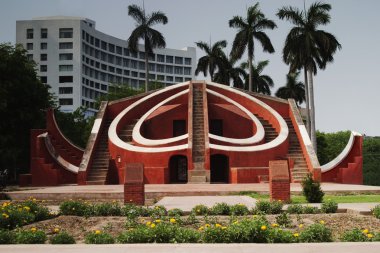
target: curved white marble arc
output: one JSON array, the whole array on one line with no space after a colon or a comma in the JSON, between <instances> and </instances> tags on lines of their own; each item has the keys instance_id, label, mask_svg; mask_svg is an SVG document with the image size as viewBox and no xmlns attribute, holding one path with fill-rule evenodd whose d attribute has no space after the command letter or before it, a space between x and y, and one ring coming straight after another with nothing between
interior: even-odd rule
<instances>
[{"instance_id":1,"label":"curved white marble arc","mask_svg":"<svg viewBox=\"0 0 380 253\"><path fill-rule=\"evenodd\" d=\"M179 145L168 147L145 147L135 146L125 142L119 138L117 133L116 128L122 118L132 109L136 107L154 96L164 93L171 90L179 88L184 86L188 86L190 82L185 82L176 85L170 86L158 91L148 95L138 100L126 108L120 113L115 117L110 126L108 132L108 136L110 141L117 146L123 149L138 152L155 153L173 151L179 150L183 150L188 148L188 144ZM172 99L179 96L184 94L180 92L170 97Z\"/></svg>"},{"instance_id":2,"label":"curved white marble arc","mask_svg":"<svg viewBox=\"0 0 380 253\"><path fill-rule=\"evenodd\" d=\"M321 166L321 172L323 173L329 171L334 168L342 161L347 157L351 150L353 146L355 138L355 136L362 136L361 134L356 132L352 131L350 137L350 138L346 146L343 150L338 156L328 163L324 165Z\"/></svg>"},{"instance_id":3,"label":"curved white marble arc","mask_svg":"<svg viewBox=\"0 0 380 253\"><path fill-rule=\"evenodd\" d=\"M164 145L183 140L188 139L188 133L186 134L175 137L162 139L155 140L153 139L148 139L142 136L141 133L141 127L146 118L161 106L178 97L184 95L189 92L189 88L168 98L162 101L152 108L141 117L136 124L133 129L132 136L133 136L133 140L138 143L147 146L151 146Z\"/></svg>"},{"instance_id":4,"label":"curved white marble arc","mask_svg":"<svg viewBox=\"0 0 380 253\"><path fill-rule=\"evenodd\" d=\"M227 151L246 152L252 152L266 150L276 147L285 142L289 134L289 130L287 125L285 121L280 114L275 111L275 110L265 103L243 92L239 91L227 86L211 82L207 82L207 86L208 85L223 89L233 93L235 93L248 99L262 107L274 116L279 123L280 127L280 132L278 136L273 140L269 142L260 145L252 146L229 146L213 144L210 143L209 147L212 149Z\"/></svg>"},{"instance_id":5,"label":"curved white marble arc","mask_svg":"<svg viewBox=\"0 0 380 253\"><path fill-rule=\"evenodd\" d=\"M265 133L264 128L261 123L256 116L247 109L235 101L221 94L211 90L207 89L206 88L207 93L220 98L234 105L240 109L242 111L248 115L248 116L253 122L256 125L257 129L256 133L252 136L248 138L240 138L242 139L234 138L229 138L221 136L216 135L209 133L209 138L228 143L238 144L242 145L253 144L257 143L263 140L265 136Z\"/></svg>"}]
</instances>

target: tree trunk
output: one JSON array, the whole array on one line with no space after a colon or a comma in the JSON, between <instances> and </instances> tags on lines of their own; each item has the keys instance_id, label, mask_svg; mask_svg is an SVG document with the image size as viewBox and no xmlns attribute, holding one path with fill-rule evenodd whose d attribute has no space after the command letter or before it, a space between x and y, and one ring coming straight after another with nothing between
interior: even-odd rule
<instances>
[{"instance_id":1,"label":"tree trunk","mask_svg":"<svg viewBox=\"0 0 380 253\"><path fill-rule=\"evenodd\" d=\"M149 55L145 50L145 71L146 75L145 80L145 92L148 92L148 88L149 76L149 62L148 57L149 59Z\"/></svg>"},{"instance_id":2,"label":"tree trunk","mask_svg":"<svg viewBox=\"0 0 380 253\"><path fill-rule=\"evenodd\" d=\"M309 135L309 137L311 136L310 127L310 114L309 91L308 76L307 72L307 68L305 65L304 69L304 73L305 87L305 93L306 115L306 129Z\"/></svg>"},{"instance_id":3,"label":"tree trunk","mask_svg":"<svg viewBox=\"0 0 380 253\"><path fill-rule=\"evenodd\" d=\"M311 139L314 149L315 152L317 153L316 131L315 126L315 113L314 98L313 79L313 74L311 69L309 67L308 72L309 86L310 104L310 112L311 130Z\"/></svg>"},{"instance_id":4,"label":"tree trunk","mask_svg":"<svg viewBox=\"0 0 380 253\"><path fill-rule=\"evenodd\" d=\"M249 60L248 58L249 76L249 85L248 90L251 91L252 91L253 86L252 85L252 60L253 60L251 55L248 56Z\"/></svg>"}]
</instances>

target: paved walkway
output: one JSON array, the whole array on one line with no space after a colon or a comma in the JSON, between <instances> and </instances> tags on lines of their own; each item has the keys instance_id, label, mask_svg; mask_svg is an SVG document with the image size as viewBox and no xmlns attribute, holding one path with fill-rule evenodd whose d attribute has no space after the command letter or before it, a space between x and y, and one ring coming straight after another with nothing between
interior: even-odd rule
<instances>
[{"instance_id":1,"label":"paved walkway","mask_svg":"<svg viewBox=\"0 0 380 253\"><path fill-rule=\"evenodd\" d=\"M121 244L109 245L84 245L82 244L74 245L0 245L0 252L9 253L7 252L18 253L77 253L101 253L105 252L120 253L130 252L141 253L151 252L158 253L207 253L211 252L226 253L251 253L253 252L268 253L278 252L281 253L353 253L365 252L366 253L376 253L380 252L380 242L374 242L370 243L313 243L305 244L301 243L297 244L139 244L119 245Z\"/></svg>"}]
</instances>

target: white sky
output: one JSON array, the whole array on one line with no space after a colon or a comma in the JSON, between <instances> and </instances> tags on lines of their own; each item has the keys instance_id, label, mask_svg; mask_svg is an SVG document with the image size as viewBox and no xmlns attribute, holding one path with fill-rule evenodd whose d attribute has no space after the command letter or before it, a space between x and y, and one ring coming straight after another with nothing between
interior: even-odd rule
<instances>
[{"instance_id":1,"label":"white sky","mask_svg":"<svg viewBox=\"0 0 380 253\"><path fill-rule=\"evenodd\" d=\"M380 136L380 77L379 73L380 59L380 16L378 12L380 8L380 0L331 0L327 2L332 5L331 15L332 19L330 25L320 28L334 34L342 45L342 50L336 53L334 63L328 65L326 70L318 72L314 80L315 90L316 116L316 123L317 129L327 132L333 132L343 130L353 130L372 136ZM224 39L228 41L228 53L236 31L228 26L228 20L235 15L245 16L247 6L253 5L257 1L243 0L145 0L145 5L147 12L161 10L168 16L169 22L166 26L158 25L154 27L163 33L166 39L167 47L177 49L189 46L195 47L195 41L215 42ZM0 0L0 43L7 42L15 43L16 20L25 20L41 16L53 16L58 15L86 17L96 21L96 29L119 38L126 39L134 27L133 19L127 15L127 6L131 4L143 5L141 0ZM285 76L289 68L282 62L282 50L285 38L291 25L277 18L275 14L280 7L289 5L303 8L303 0L261 0L260 5L261 9L268 18L274 20L278 26L277 30L267 32L276 51L274 54L263 53L260 45L255 48L256 55L255 60L271 60L264 73L271 76L275 83L272 95L281 86L285 85ZM197 57L202 56L202 52L197 49ZM306 0L306 8L313 2ZM205 79L202 75L197 79Z\"/></svg>"}]
</instances>

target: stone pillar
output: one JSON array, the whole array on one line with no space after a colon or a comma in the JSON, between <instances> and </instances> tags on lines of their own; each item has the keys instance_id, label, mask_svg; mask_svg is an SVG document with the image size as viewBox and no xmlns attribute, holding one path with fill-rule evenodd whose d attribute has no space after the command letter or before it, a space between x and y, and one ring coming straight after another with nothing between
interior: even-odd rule
<instances>
[{"instance_id":1,"label":"stone pillar","mask_svg":"<svg viewBox=\"0 0 380 253\"><path fill-rule=\"evenodd\" d=\"M130 203L138 205L144 205L145 201L145 196L144 173L144 165L141 163L131 163L126 165L125 173L124 188L124 203Z\"/></svg>"},{"instance_id":2,"label":"stone pillar","mask_svg":"<svg viewBox=\"0 0 380 253\"><path fill-rule=\"evenodd\" d=\"M270 197L270 201L274 200L289 201L290 199L290 179L288 166L288 162L285 160L278 160L274 161L269 161L269 175Z\"/></svg>"}]
</instances>

